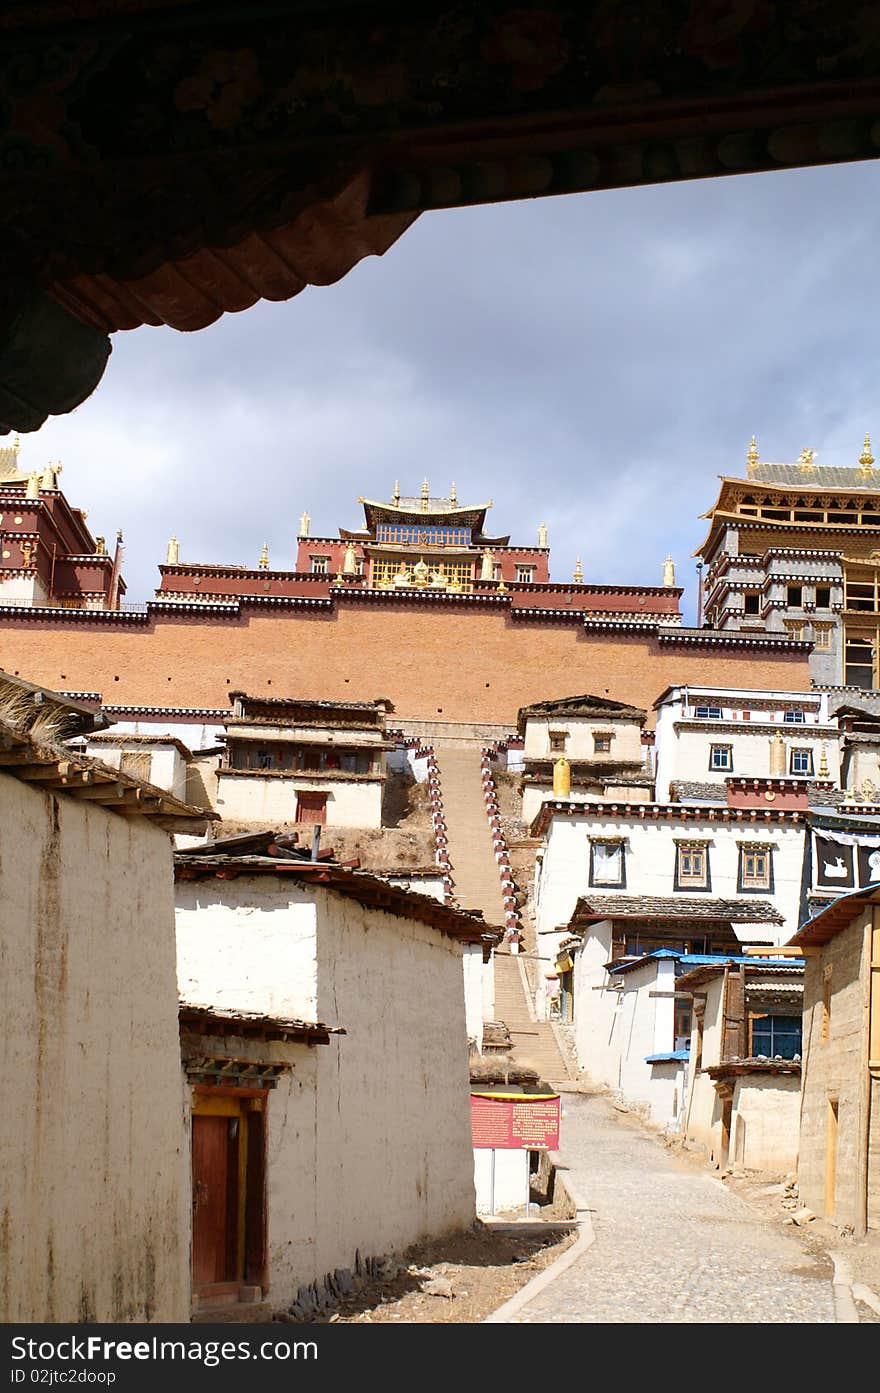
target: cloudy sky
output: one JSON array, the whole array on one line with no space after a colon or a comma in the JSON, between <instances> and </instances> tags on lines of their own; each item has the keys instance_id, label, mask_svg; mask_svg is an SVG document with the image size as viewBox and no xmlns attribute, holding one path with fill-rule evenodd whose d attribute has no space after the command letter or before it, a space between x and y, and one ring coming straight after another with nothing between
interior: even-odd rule
<instances>
[{"instance_id":1,"label":"cloudy sky","mask_svg":"<svg viewBox=\"0 0 880 1393\"><path fill-rule=\"evenodd\" d=\"M192 336L148 328L118 336L102 385L80 409L22 440L22 469L62 459L62 485L73 504L87 508L93 533L124 531L130 601L151 596L169 535L179 535L181 560L255 564L265 541L274 567L292 566L299 515L307 507L317 535L359 522L358 496L389 497L395 479L413 493L426 475L437 494L456 481L460 502L494 500L490 528L532 544L540 521L548 522L553 578L568 579L580 555L586 579L604 583L659 583L664 555L672 552L692 620L695 576L690 554L704 535L699 516L715 499L718 473L741 473L753 431L763 460L795 460L804 446L815 448L822 464L855 464L865 431L880 433L877 350L880 222L880 164L871 163L567 197L424 215L383 258L367 259L337 286L311 289L284 305L262 304Z\"/></svg>"}]
</instances>

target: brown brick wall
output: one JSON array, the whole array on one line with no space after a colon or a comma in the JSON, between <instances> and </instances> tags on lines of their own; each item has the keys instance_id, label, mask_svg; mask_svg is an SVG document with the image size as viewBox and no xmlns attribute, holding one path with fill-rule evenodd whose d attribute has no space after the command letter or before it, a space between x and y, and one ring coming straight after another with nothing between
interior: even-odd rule
<instances>
[{"instance_id":1,"label":"brown brick wall","mask_svg":"<svg viewBox=\"0 0 880 1393\"><path fill-rule=\"evenodd\" d=\"M863 986L861 975L864 935L864 914L824 946L821 953L806 960L804 1010L804 1061L799 1166L800 1199L817 1214L825 1214L824 1198L829 1096L838 1098L838 1142L835 1222L854 1225L858 1222L859 1126L863 1063ZM831 1008L828 1040L822 1040L823 970L831 966Z\"/></svg>"},{"instance_id":2,"label":"brown brick wall","mask_svg":"<svg viewBox=\"0 0 880 1393\"><path fill-rule=\"evenodd\" d=\"M387 605L342 607L329 614L247 613L236 619L202 616L156 616L145 626L5 618L0 629L0 667L55 689L103 692L105 702L121 704L225 707L229 690L242 689L254 694L314 696L330 699L389 697L402 717L513 724L521 704L588 691L648 708L668 684L683 683L808 690L807 659L782 652L661 645L651 635L597 634L564 624L509 620L505 613Z\"/></svg>"}]
</instances>

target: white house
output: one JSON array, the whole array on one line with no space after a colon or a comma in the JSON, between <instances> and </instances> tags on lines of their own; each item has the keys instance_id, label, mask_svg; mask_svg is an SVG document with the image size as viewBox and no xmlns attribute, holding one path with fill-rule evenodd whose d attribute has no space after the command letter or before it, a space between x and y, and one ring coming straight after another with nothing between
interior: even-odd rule
<instances>
[{"instance_id":1,"label":"white house","mask_svg":"<svg viewBox=\"0 0 880 1393\"><path fill-rule=\"evenodd\" d=\"M177 858L178 977L182 1001L214 1012L256 1018L256 1027L290 1032L288 1040L266 1037L254 1045L253 1073L286 1063L261 1105L267 1158L265 1183L258 1163L244 1182L255 1223L267 1229L262 1282L247 1281L247 1226L238 1229L238 1246L201 1256L197 1296L206 1303L227 1296L254 1299L254 1286L278 1308L288 1306L301 1291L363 1258L406 1246L420 1239L467 1226L474 1216L474 1183L469 1113L467 996L462 986L462 954L474 965L469 1011L481 1022L479 983L484 950L482 920L374 877L327 863L181 854ZM193 1138L194 1176L199 1187L203 1130L196 1111ZM295 1033L303 1027L324 1041L316 1051ZM223 1074L217 1068L203 1086L220 1088ZM215 1107L233 1106L217 1093ZM246 1156L237 1163L248 1174Z\"/></svg>"},{"instance_id":2,"label":"white house","mask_svg":"<svg viewBox=\"0 0 880 1393\"><path fill-rule=\"evenodd\" d=\"M728 777L818 779L840 787L840 734L836 720L830 716L827 692L795 692L676 686L667 688L656 701L655 795L658 802L687 801L718 789L723 797L723 784Z\"/></svg>"},{"instance_id":3,"label":"white house","mask_svg":"<svg viewBox=\"0 0 880 1393\"><path fill-rule=\"evenodd\" d=\"M647 901L641 918L648 921L660 900L682 921L706 919L707 907L715 907L714 923L736 921L736 941L769 944L780 944L798 926L806 812L798 809L775 810L772 805L705 807L676 804L584 804L558 800L545 803L531 831L545 840L536 860L535 915L539 954L552 959L569 928L580 899L612 911ZM760 907L769 905L772 917Z\"/></svg>"},{"instance_id":4,"label":"white house","mask_svg":"<svg viewBox=\"0 0 880 1393\"><path fill-rule=\"evenodd\" d=\"M528 826L538 814L543 801L553 796L553 773L556 762L564 757L570 769L570 796L574 801L622 799L631 802L651 800L653 781L650 765L651 747L643 745L642 734L647 712L605 697L585 694L566 698L544 701L519 709L517 730L523 742L521 761L522 819Z\"/></svg>"},{"instance_id":5,"label":"white house","mask_svg":"<svg viewBox=\"0 0 880 1393\"><path fill-rule=\"evenodd\" d=\"M386 753L394 745L385 738L386 703L252 697L232 692L233 712L225 719L226 751L217 774L216 807L226 821L272 826L285 822L318 823L341 827L380 827Z\"/></svg>"},{"instance_id":6,"label":"white house","mask_svg":"<svg viewBox=\"0 0 880 1393\"><path fill-rule=\"evenodd\" d=\"M702 1147L719 1168L752 1169L783 1173L796 1169L799 1146L804 962L793 958L749 958L689 964L676 983L677 992L693 996L693 1017L690 1045L688 1093L682 1129L686 1140Z\"/></svg>"}]
</instances>

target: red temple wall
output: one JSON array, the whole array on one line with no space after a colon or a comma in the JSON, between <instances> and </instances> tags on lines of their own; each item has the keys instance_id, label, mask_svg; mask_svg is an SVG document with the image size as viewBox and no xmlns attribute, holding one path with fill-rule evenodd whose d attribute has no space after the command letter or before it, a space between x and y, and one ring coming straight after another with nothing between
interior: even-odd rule
<instances>
[{"instance_id":1,"label":"red temple wall","mask_svg":"<svg viewBox=\"0 0 880 1393\"><path fill-rule=\"evenodd\" d=\"M226 708L230 689L275 696L311 696L334 699L389 697L401 717L512 724L522 704L589 691L647 708L671 684L699 683L740 688L810 689L807 657L778 650L710 649L660 643L653 634L597 634L572 625L508 619L505 613L387 603L374 606L341 606L331 614L249 612L235 619L197 615L152 616L147 625L4 618L0 630L0 667L54 689L101 692L110 704Z\"/></svg>"}]
</instances>

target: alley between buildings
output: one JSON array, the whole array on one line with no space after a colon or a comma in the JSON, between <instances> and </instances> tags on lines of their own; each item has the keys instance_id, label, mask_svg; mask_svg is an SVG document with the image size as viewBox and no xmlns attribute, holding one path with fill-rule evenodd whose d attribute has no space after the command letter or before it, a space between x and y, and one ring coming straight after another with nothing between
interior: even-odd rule
<instances>
[{"instance_id":1,"label":"alley between buildings","mask_svg":"<svg viewBox=\"0 0 880 1393\"><path fill-rule=\"evenodd\" d=\"M834 1323L831 1264L809 1255L795 1237L788 1238L713 1175L665 1149L629 1116L619 1116L607 1096L567 1095L564 1100L562 1155L581 1203L589 1207L595 1239L571 1267L507 1319L517 1323Z\"/></svg>"}]
</instances>

